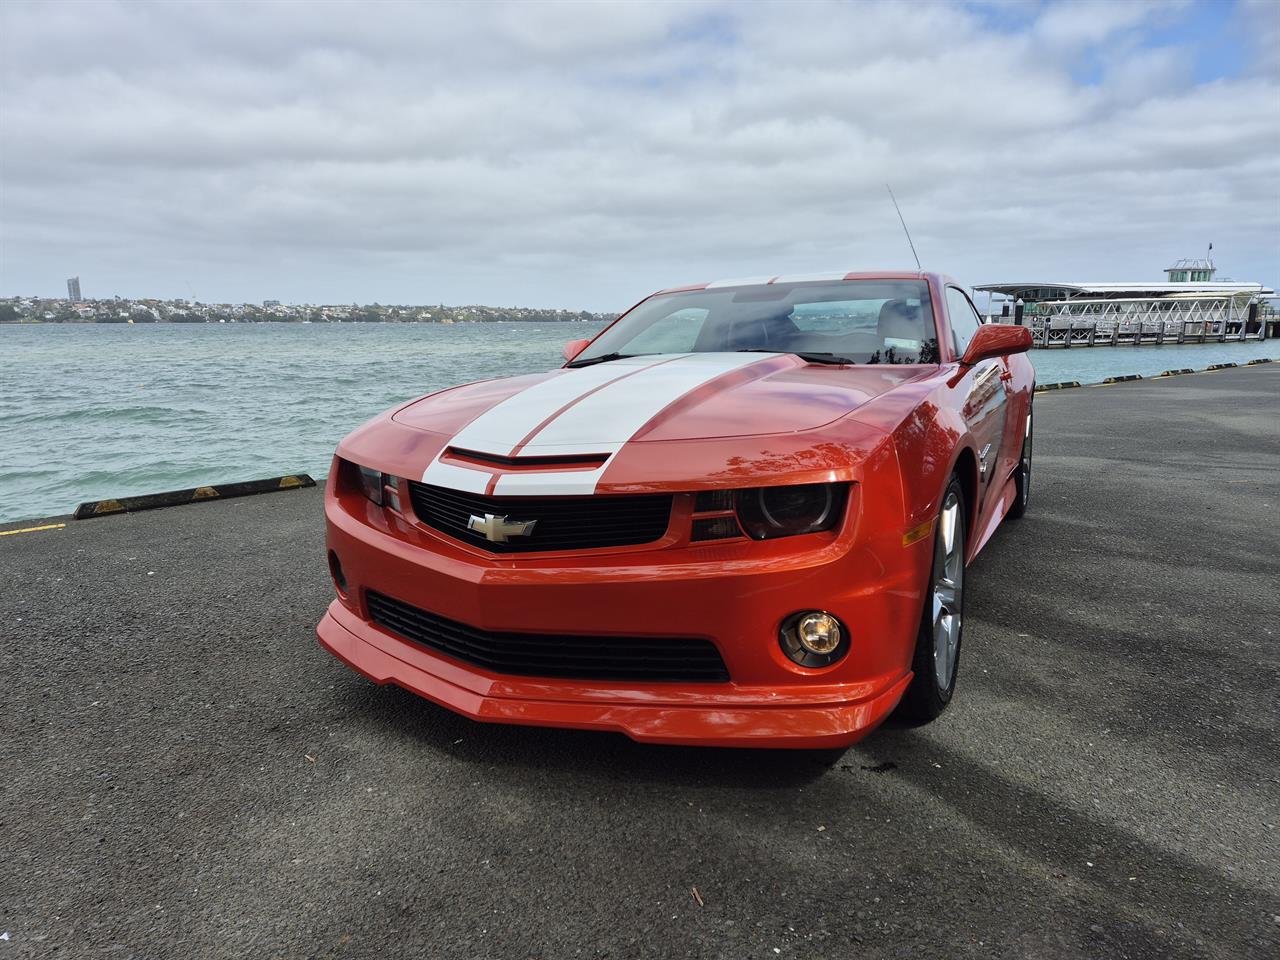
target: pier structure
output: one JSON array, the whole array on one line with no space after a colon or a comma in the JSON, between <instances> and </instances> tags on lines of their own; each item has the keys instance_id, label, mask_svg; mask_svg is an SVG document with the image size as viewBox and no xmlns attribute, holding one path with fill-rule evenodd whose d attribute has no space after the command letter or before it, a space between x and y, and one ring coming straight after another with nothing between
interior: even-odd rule
<instances>
[{"instance_id":1,"label":"pier structure","mask_svg":"<svg viewBox=\"0 0 1280 960\"><path fill-rule=\"evenodd\" d=\"M1280 327L1267 300L1276 292L1260 283L1216 279L1214 261L1183 259L1166 268L1164 281L1096 282L1022 282L982 284L973 289L991 295L990 321L1030 325L1036 347L1054 347L1223 342L1267 339L1280 333Z\"/></svg>"}]
</instances>

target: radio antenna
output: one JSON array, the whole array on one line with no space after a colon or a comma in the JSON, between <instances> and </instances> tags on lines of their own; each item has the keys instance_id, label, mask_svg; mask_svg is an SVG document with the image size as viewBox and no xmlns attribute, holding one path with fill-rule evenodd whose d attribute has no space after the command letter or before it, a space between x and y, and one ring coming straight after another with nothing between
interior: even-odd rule
<instances>
[{"instance_id":1,"label":"radio antenna","mask_svg":"<svg viewBox=\"0 0 1280 960\"><path fill-rule=\"evenodd\" d=\"M922 267L912 239L895 197L891 188L887 182L885 185L890 196L905 233L918 269L922 271Z\"/></svg>"}]
</instances>

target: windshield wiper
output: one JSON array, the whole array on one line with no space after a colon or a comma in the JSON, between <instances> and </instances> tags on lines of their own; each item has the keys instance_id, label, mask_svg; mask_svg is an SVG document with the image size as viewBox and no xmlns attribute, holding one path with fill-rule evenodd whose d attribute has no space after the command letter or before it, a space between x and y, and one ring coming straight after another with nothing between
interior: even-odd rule
<instances>
[{"instance_id":1,"label":"windshield wiper","mask_svg":"<svg viewBox=\"0 0 1280 960\"><path fill-rule=\"evenodd\" d=\"M637 355L633 355L616 352L612 352L598 356L569 362L564 366L572 368L584 367L600 363L629 358Z\"/></svg>"},{"instance_id":2,"label":"windshield wiper","mask_svg":"<svg viewBox=\"0 0 1280 960\"><path fill-rule=\"evenodd\" d=\"M764 348L749 348L735 351L737 352L772 353L789 353L811 363L837 365L845 365L855 363L851 359L828 352L811 352L776 350Z\"/></svg>"}]
</instances>

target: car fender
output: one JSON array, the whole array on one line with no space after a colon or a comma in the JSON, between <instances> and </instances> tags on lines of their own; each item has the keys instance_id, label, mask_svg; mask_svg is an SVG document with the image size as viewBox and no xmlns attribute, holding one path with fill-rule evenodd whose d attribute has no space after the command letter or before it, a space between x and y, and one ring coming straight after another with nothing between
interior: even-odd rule
<instances>
[{"instance_id":1,"label":"car fender","mask_svg":"<svg viewBox=\"0 0 1280 960\"><path fill-rule=\"evenodd\" d=\"M902 469L904 520L908 531L933 519L952 473L959 467L966 490L971 521L976 503L974 499L976 477L967 477L961 460L967 456L976 464L976 444L963 418L941 400L939 390L920 401L891 433Z\"/></svg>"}]
</instances>

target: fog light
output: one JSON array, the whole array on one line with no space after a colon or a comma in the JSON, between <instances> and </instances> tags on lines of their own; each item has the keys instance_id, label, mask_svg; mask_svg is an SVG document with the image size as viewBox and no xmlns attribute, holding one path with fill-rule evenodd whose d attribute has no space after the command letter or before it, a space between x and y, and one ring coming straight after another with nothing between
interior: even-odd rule
<instances>
[{"instance_id":1,"label":"fog light","mask_svg":"<svg viewBox=\"0 0 1280 960\"><path fill-rule=\"evenodd\" d=\"M814 654L829 655L837 649L842 637L842 633L839 622L827 613L808 613L797 624L797 634L802 646Z\"/></svg>"},{"instance_id":2,"label":"fog light","mask_svg":"<svg viewBox=\"0 0 1280 960\"><path fill-rule=\"evenodd\" d=\"M791 615L783 621L779 634L780 644L789 658L801 666L816 668L828 666L842 658L849 650L849 637L847 629L837 618L823 611L807 611Z\"/></svg>"}]
</instances>

